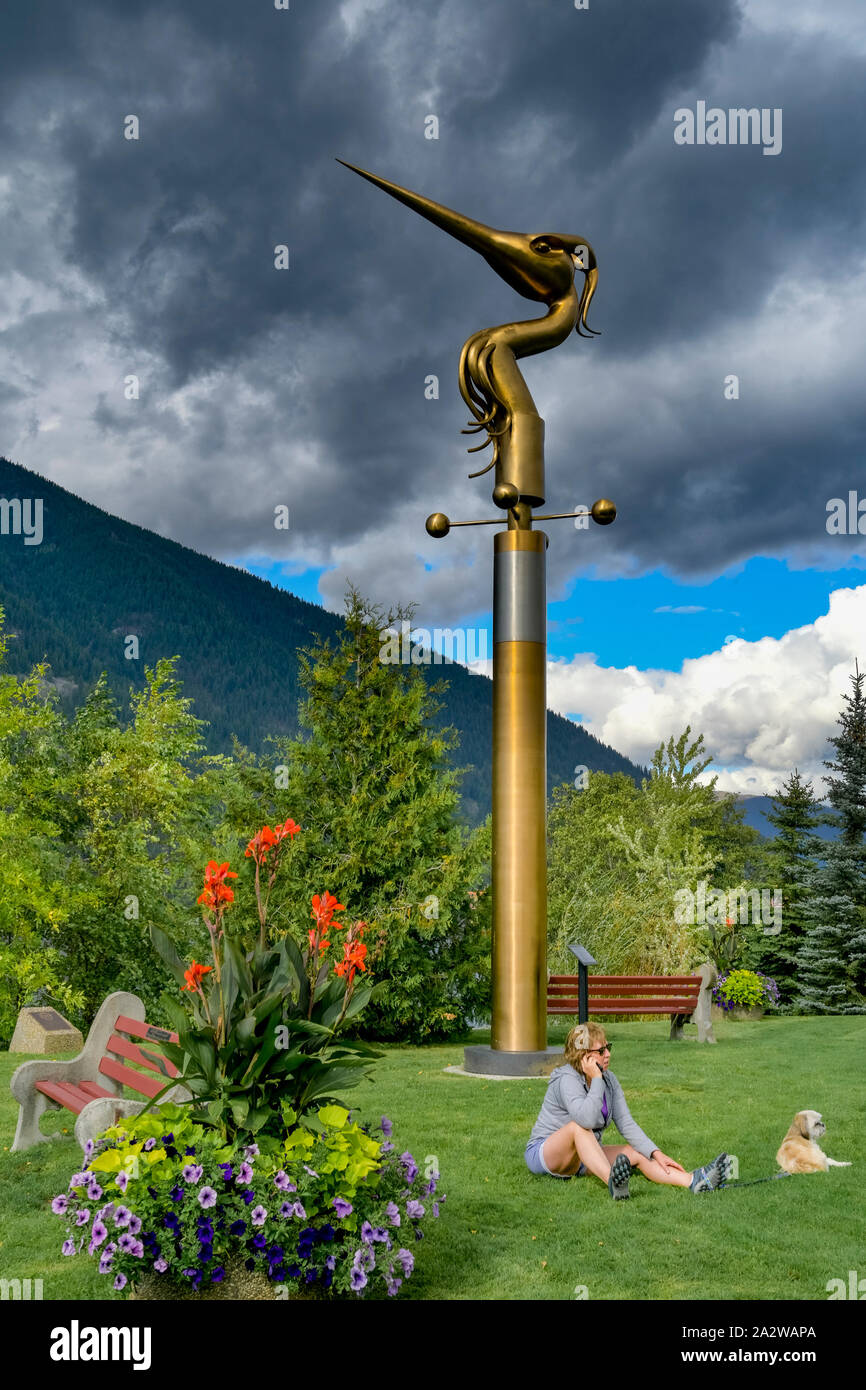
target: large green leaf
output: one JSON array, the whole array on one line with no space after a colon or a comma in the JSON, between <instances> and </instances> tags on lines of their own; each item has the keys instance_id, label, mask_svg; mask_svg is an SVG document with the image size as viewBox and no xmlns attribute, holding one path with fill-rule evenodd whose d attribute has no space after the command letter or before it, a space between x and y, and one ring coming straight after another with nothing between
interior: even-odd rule
<instances>
[{"instance_id":1,"label":"large green leaf","mask_svg":"<svg viewBox=\"0 0 866 1390\"><path fill-rule=\"evenodd\" d=\"M179 984L184 985L186 968L172 941L162 929L152 922L149 927L149 932L155 949L163 962Z\"/></svg>"},{"instance_id":2,"label":"large green leaf","mask_svg":"<svg viewBox=\"0 0 866 1390\"><path fill-rule=\"evenodd\" d=\"M366 1073L367 1063L361 1059L354 1062L349 1058L334 1064L322 1064L320 1073L311 1077L304 1089L299 1102L302 1108L318 1097L323 1096L333 1097L334 1089L338 1087L350 1088L358 1085Z\"/></svg>"},{"instance_id":3,"label":"large green leaf","mask_svg":"<svg viewBox=\"0 0 866 1390\"><path fill-rule=\"evenodd\" d=\"M298 1000L301 1013L305 1015L309 1006L309 984L301 953L295 941L288 934L283 940L283 944L287 957L294 969L298 990Z\"/></svg>"}]
</instances>

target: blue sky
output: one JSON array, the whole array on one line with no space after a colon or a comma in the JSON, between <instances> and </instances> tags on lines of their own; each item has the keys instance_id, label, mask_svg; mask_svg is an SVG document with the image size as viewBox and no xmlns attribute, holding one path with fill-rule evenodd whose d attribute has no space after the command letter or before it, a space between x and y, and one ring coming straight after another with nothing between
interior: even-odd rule
<instances>
[{"instance_id":1,"label":"blue sky","mask_svg":"<svg viewBox=\"0 0 866 1390\"><path fill-rule=\"evenodd\" d=\"M601 578L590 573L576 576L565 598L549 602L548 650L551 657L571 658L576 651L593 652L604 666L633 665L642 670L660 667L676 671L684 660L714 652L732 636L753 642L765 636L780 638L790 630L810 624L828 611L830 592L866 583L866 565L835 570L792 569L786 561L774 557L756 556L709 581L688 584L657 571L635 578ZM319 581L327 571L325 567L313 567L289 576L283 563L262 563L236 557L229 561L310 602L323 603ZM491 612L473 615L473 625L491 630Z\"/></svg>"}]
</instances>

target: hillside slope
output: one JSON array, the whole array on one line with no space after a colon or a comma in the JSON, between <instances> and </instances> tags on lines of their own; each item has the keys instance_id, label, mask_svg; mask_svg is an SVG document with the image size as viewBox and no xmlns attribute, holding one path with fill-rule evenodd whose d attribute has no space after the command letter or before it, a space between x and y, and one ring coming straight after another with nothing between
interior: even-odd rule
<instances>
[{"instance_id":1,"label":"hillside slope","mask_svg":"<svg viewBox=\"0 0 866 1390\"><path fill-rule=\"evenodd\" d=\"M298 648L311 644L316 634L335 639L341 619L237 568L231 567L110 515L45 479L0 457L0 587L0 598L10 635L9 669L22 674L38 661L47 660L67 710L80 703L103 670L125 707L129 686L141 686L144 669L163 657L179 656L178 674L198 716L209 721L207 739L210 752L227 751L233 733L245 745L260 751L265 736L297 733ZM463 784L463 812L472 823L484 817L490 806L490 763L491 681L456 664L429 667L430 679L449 679L441 721L457 727L461 741L454 762L473 765ZM548 713L549 788L573 778L576 765L609 772L621 771L639 780L644 771L567 719ZM3 507L3 500L39 499L43 502L41 543L28 545L14 530L14 508ZM126 659L126 637L139 638L139 660Z\"/></svg>"}]
</instances>

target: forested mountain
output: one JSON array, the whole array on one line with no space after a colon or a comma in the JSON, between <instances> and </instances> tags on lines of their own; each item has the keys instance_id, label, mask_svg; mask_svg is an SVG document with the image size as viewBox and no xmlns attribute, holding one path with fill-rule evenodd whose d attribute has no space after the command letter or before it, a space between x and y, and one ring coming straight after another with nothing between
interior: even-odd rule
<instances>
[{"instance_id":1,"label":"forested mountain","mask_svg":"<svg viewBox=\"0 0 866 1390\"><path fill-rule=\"evenodd\" d=\"M199 717L208 721L207 740L210 752L228 751L233 733L244 745L261 752L265 736L297 733L298 648L311 644L316 634L335 637L341 618L250 575L110 515L43 478L0 457L0 600L10 638L9 669L20 675L45 659L67 710L80 704L103 670L125 707L130 686L141 688L144 669L163 657L179 656L178 673ZM427 667L431 681L445 676L449 682L440 719L460 731L460 746L453 755L458 766L473 765L463 784L463 809L470 822L483 818L490 806L491 681L456 664ZM573 780L576 765L607 772L622 771L639 781L644 771L570 721L548 713L548 787ZM14 500L42 499L42 540L26 545ZM138 638L138 658L127 657L130 636Z\"/></svg>"}]
</instances>

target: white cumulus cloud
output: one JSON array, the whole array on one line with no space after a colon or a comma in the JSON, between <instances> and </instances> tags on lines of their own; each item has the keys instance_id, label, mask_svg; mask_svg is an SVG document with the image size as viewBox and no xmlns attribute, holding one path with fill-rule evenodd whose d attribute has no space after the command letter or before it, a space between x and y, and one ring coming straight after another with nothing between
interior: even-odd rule
<instances>
[{"instance_id":1,"label":"white cumulus cloud","mask_svg":"<svg viewBox=\"0 0 866 1390\"><path fill-rule=\"evenodd\" d=\"M832 753L826 739L838 732L837 721L856 661L866 668L866 585L832 592L828 612L811 623L784 633L781 638L728 640L719 650L684 662L680 671L602 668L591 653L548 663L548 704L556 712L582 711L584 728L636 761L647 764L659 742L680 734L688 723L694 734L702 732L714 762L707 775L718 773L718 789L742 793L772 794L795 766L814 781L816 793L823 792L823 759Z\"/></svg>"}]
</instances>

